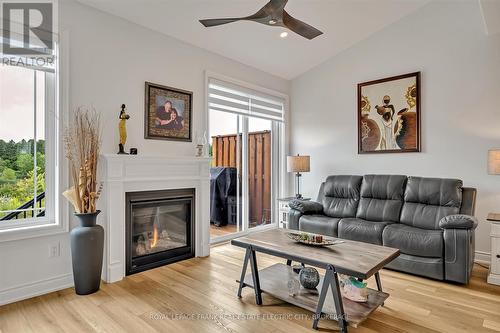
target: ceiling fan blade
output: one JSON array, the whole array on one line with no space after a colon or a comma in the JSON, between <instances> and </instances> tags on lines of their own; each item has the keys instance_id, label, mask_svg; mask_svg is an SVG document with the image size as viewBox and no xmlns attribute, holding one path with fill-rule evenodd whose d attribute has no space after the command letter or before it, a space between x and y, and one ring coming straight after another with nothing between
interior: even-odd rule
<instances>
[{"instance_id":1,"label":"ceiling fan blade","mask_svg":"<svg viewBox=\"0 0 500 333\"><path fill-rule=\"evenodd\" d=\"M306 23L296 19L290 15L283 9L283 25L292 31L310 40L324 33Z\"/></svg>"},{"instance_id":2,"label":"ceiling fan blade","mask_svg":"<svg viewBox=\"0 0 500 333\"><path fill-rule=\"evenodd\" d=\"M243 19L241 18L226 18L222 19L208 19L200 20L198 21L206 27L210 27L217 26L234 22L241 20Z\"/></svg>"},{"instance_id":3,"label":"ceiling fan blade","mask_svg":"<svg viewBox=\"0 0 500 333\"><path fill-rule=\"evenodd\" d=\"M271 0L262 8L264 10L268 10L274 12L279 12L283 10L286 5L288 1L289 0Z\"/></svg>"}]
</instances>

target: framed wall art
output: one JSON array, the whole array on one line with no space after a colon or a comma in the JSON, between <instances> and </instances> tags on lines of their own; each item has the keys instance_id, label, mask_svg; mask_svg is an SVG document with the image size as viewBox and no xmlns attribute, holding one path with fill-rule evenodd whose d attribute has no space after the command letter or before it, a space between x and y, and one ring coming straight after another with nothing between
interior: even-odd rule
<instances>
[{"instance_id":1,"label":"framed wall art","mask_svg":"<svg viewBox=\"0 0 500 333\"><path fill-rule=\"evenodd\" d=\"M420 152L420 72L411 73L358 84L358 154L378 153Z\"/></svg>"},{"instance_id":2,"label":"framed wall art","mask_svg":"<svg viewBox=\"0 0 500 333\"><path fill-rule=\"evenodd\" d=\"M145 139L170 140L192 142L192 92L146 82L145 87Z\"/></svg>"}]
</instances>

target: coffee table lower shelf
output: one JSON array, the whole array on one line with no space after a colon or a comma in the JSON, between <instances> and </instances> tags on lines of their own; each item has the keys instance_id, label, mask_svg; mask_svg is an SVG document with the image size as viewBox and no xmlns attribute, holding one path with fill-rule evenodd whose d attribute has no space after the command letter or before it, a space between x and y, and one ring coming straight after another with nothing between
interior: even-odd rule
<instances>
[{"instance_id":1,"label":"coffee table lower shelf","mask_svg":"<svg viewBox=\"0 0 500 333\"><path fill-rule=\"evenodd\" d=\"M309 290L302 287L296 296L289 296L288 281L293 278L298 279L298 274L294 272L291 267L284 264L275 264L259 271L260 285L260 290L276 298L304 309L315 312L317 307L319 295L323 282L323 276L320 276L320 282L316 290ZM349 300L345 298L342 299L346 320L350 326L356 327L362 322L388 298L390 294L368 288L368 301L364 303L360 303ZM323 307L322 313L333 319L336 319L336 314L333 296L331 289L329 287ZM251 272L245 276L244 285L253 288L253 282Z\"/></svg>"}]
</instances>

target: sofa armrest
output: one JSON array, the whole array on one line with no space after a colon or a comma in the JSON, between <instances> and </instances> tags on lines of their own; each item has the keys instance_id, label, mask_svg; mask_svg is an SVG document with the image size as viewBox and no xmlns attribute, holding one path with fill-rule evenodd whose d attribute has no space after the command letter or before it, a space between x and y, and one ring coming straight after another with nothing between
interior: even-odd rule
<instances>
[{"instance_id":1,"label":"sofa armrest","mask_svg":"<svg viewBox=\"0 0 500 333\"><path fill-rule=\"evenodd\" d=\"M322 214L323 212L323 205L319 203L314 201L297 200L293 200L288 204L291 209L296 210L302 213L303 214Z\"/></svg>"},{"instance_id":2,"label":"sofa armrest","mask_svg":"<svg viewBox=\"0 0 500 333\"><path fill-rule=\"evenodd\" d=\"M477 227L478 223L477 219L473 216L460 214L450 215L443 218L439 221L439 227L443 229L474 229Z\"/></svg>"},{"instance_id":3,"label":"sofa armrest","mask_svg":"<svg viewBox=\"0 0 500 333\"><path fill-rule=\"evenodd\" d=\"M303 214L299 211L294 209L290 209L288 213L288 224L287 228L290 229L295 230L299 230L299 222L300 218Z\"/></svg>"}]
</instances>

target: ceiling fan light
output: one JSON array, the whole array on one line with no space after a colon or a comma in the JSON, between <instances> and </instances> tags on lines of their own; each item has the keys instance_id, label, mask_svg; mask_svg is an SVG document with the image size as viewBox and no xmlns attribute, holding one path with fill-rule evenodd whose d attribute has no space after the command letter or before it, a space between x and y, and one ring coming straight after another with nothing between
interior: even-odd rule
<instances>
[{"instance_id":1,"label":"ceiling fan light","mask_svg":"<svg viewBox=\"0 0 500 333\"><path fill-rule=\"evenodd\" d=\"M271 25L275 25L277 22L277 20L273 19L272 19L267 22Z\"/></svg>"},{"instance_id":2,"label":"ceiling fan light","mask_svg":"<svg viewBox=\"0 0 500 333\"><path fill-rule=\"evenodd\" d=\"M281 32L280 35L281 38L286 38L288 36L288 32L284 31L285 32Z\"/></svg>"}]
</instances>

